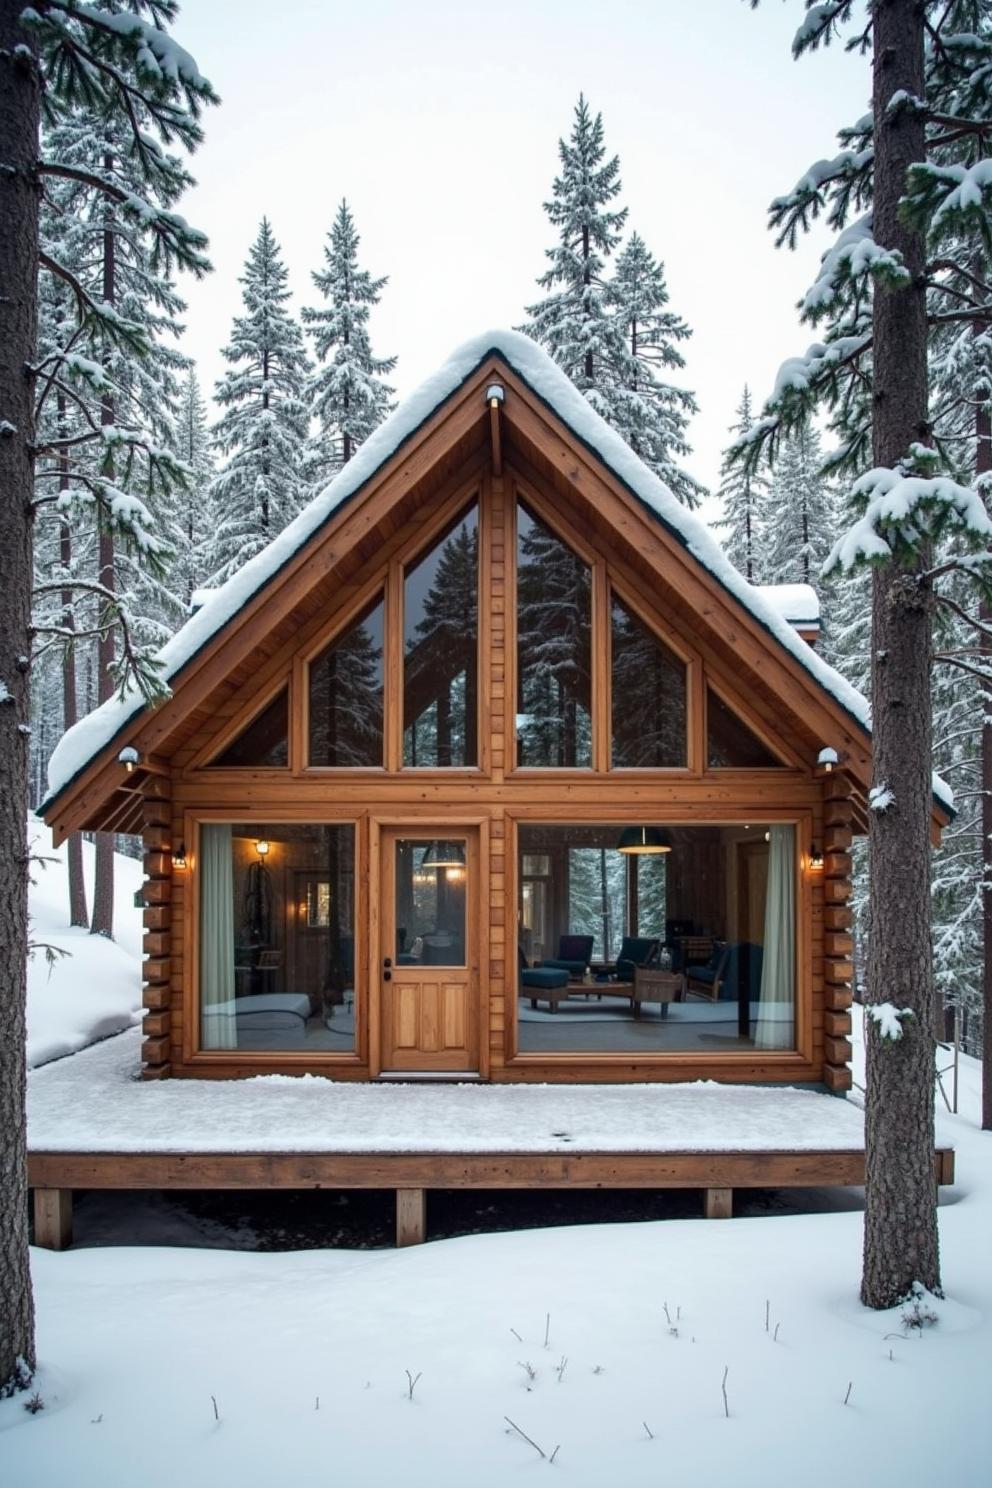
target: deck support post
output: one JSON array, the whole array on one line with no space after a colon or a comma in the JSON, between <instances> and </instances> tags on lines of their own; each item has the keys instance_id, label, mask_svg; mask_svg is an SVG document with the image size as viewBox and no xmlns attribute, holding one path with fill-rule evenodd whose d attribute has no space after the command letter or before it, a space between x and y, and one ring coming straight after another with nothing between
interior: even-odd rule
<instances>
[{"instance_id":1,"label":"deck support post","mask_svg":"<svg viewBox=\"0 0 992 1488\"><path fill-rule=\"evenodd\" d=\"M720 1187L709 1187L704 1190L704 1217L708 1219L732 1218L732 1188Z\"/></svg>"},{"instance_id":2,"label":"deck support post","mask_svg":"<svg viewBox=\"0 0 992 1488\"><path fill-rule=\"evenodd\" d=\"M426 1191L421 1188L398 1188L396 1192L396 1244L398 1248L423 1243L426 1237Z\"/></svg>"},{"instance_id":3,"label":"deck support post","mask_svg":"<svg viewBox=\"0 0 992 1488\"><path fill-rule=\"evenodd\" d=\"M72 1190L61 1188L37 1188L33 1190L34 1214L34 1242L37 1247L58 1251L66 1249L72 1244Z\"/></svg>"}]
</instances>

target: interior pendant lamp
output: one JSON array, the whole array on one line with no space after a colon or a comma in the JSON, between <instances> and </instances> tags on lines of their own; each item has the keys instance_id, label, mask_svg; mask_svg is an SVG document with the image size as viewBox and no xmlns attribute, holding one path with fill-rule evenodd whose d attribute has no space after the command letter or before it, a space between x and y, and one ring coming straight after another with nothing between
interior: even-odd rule
<instances>
[{"instance_id":1,"label":"interior pendant lamp","mask_svg":"<svg viewBox=\"0 0 992 1488\"><path fill-rule=\"evenodd\" d=\"M621 853L631 855L645 855L669 853L672 849L672 843L669 834L664 830L655 826L628 826L623 829L616 849Z\"/></svg>"},{"instance_id":2,"label":"interior pendant lamp","mask_svg":"<svg viewBox=\"0 0 992 1488\"><path fill-rule=\"evenodd\" d=\"M466 862L464 850L458 842L432 841L421 863L421 870L434 870L452 868L465 868Z\"/></svg>"}]
</instances>

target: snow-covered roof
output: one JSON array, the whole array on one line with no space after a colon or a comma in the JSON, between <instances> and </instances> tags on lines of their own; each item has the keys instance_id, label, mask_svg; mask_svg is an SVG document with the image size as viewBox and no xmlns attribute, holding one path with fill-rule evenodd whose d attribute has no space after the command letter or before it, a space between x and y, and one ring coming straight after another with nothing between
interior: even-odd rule
<instances>
[{"instance_id":1,"label":"snow-covered roof","mask_svg":"<svg viewBox=\"0 0 992 1488\"><path fill-rule=\"evenodd\" d=\"M813 651L781 613L780 607L740 575L702 520L686 509L600 416L555 363L532 339L518 332L493 329L466 342L374 432L328 486L275 539L215 592L159 652L164 681L171 683L183 669L362 487L490 356L497 355L726 590L731 593L862 729L869 729L869 708L863 695ZM140 693L135 689L109 700L68 731L54 751L48 766L49 803L146 707ZM949 788L935 777L934 792L941 805L951 808L953 796Z\"/></svg>"},{"instance_id":2,"label":"snow-covered roof","mask_svg":"<svg viewBox=\"0 0 992 1488\"><path fill-rule=\"evenodd\" d=\"M780 616L794 627L809 628L818 628L820 624L820 608L819 597L811 585L804 584L755 585L759 594L776 609Z\"/></svg>"}]
</instances>

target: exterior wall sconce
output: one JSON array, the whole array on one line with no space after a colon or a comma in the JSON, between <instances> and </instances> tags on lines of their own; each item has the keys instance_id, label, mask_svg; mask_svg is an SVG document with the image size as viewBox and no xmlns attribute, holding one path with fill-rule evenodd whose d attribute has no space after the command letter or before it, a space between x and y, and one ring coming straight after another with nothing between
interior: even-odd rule
<instances>
[{"instance_id":1,"label":"exterior wall sconce","mask_svg":"<svg viewBox=\"0 0 992 1488\"><path fill-rule=\"evenodd\" d=\"M117 757L119 763L123 764L127 773L130 775L141 761L141 757L139 751L132 746L127 746L122 748Z\"/></svg>"},{"instance_id":2,"label":"exterior wall sconce","mask_svg":"<svg viewBox=\"0 0 992 1488\"><path fill-rule=\"evenodd\" d=\"M268 840L264 839L260 839L255 842L256 851L260 859L264 859L270 852L270 844Z\"/></svg>"},{"instance_id":3,"label":"exterior wall sconce","mask_svg":"<svg viewBox=\"0 0 992 1488\"><path fill-rule=\"evenodd\" d=\"M180 842L177 849L172 853L172 865L174 869L184 869L187 867L186 848L184 842Z\"/></svg>"},{"instance_id":4,"label":"exterior wall sconce","mask_svg":"<svg viewBox=\"0 0 992 1488\"><path fill-rule=\"evenodd\" d=\"M839 756L836 750L826 745L820 751L817 758L815 773L819 776L825 776L833 772L839 763Z\"/></svg>"},{"instance_id":5,"label":"exterior wall sconce","mask_svg":"<svg viewBox=\"0 0 992 1488\"><path fill-rule=\"evenodd\" d=\"M809 850L808 861L808 865L811 872L822 872L824 867L824 860L822 852L814 843Z\"/></svg>"},{"instance_id":6,"label":"exterior wall sconce","mask_svg":"<svg viewBox=\"0 0 992 1488\"><path fill-rule=\"evenodd\" d=\"M497 383L493 383L488 386L486 390L485 397L486 401L491 409L497 409L505 400L505 392L503 386Z\"/></svg>"}]
</instances>

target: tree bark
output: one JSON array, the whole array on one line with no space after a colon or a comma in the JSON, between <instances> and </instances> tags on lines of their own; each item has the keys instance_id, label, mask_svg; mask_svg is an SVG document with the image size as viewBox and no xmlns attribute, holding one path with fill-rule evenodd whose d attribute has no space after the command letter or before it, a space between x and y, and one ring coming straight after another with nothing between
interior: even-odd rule
<instances>
[{"instance_id":1,"label":"tree bark","mask_svg":"<svg viewBox=\"0 0 992 1488\"><path fill-rule=\"evenodd\" d=\"M72 926L84 927L89 923L83 869L82 835L74 831L67 840L67 857L70 922ZM76 651L74 645L66 644L62 661L63 705L63 727L66 732L78 722L78 702L76 668ZM69 574L72 558L72 538L70 523L64 519L60 525L60 565L65 573ZM61 622L68 632L75 631L73 590L70 585L62 591L62 607ZM60 438L68 437L66 397L60 390L57 394L58 424ZM59 457L59 492L67 492L70 486L68 454L63 451Z\"/></svg>"},{"instance_id":2,"label":"tree bark","mask_svg":"<svg viewBox=\"0 0 992 1488\"><path fill-rule=\"evenodd\" d=\"M0 533L0 696L0 902L0 1254L0 1396L27 1385L35 1366L34 1316L28 1252L25 1091L25 1023L27 934L28 670L32 576L33 420L33 380L29 372L36 346L39 198L36 173L40 112L39 74L28 39L20 24L21 0L0 0L0 126L5 168L0 174Z\"/></svg>"},{"instance_id":3,"label":"tree bark","mask_svg":"<svg viewBox=\"0 0 992 1488\"><path fill-rule=\"evenodd\" d=\"M890 806L869 811L869 882L871 917L867 995L866 1188L862 1301L872 1308L888 1308L905 1299L915 1281L936 1292L940 1289L934 1160L934 1100L933 975L930 924L931 720L930 697L933 597L923 575L927 553L907 565L894 561L874 571L872 602L873 785L893 793ZM900 222L897 210L909 165L925 156L924 122L918 113L904 110L889 118L886 105L898 89L923 97L923 8L918 0L875 0L873 83L875 131L874 237L879 244L900 250L914 280L909 288L895 290L877 285L874 300L874 390L873 453L875 466L892 467L907 457L912 442L927 442L927 321L923 286L924 246L920 235ZM911 1012L901 1020L902 1038L883 1040L869 1010L883 1002Z\"/></svg>"},{"instance_id":4,"label":"tree bark","mask_svg":"<svg viewBox=\"0 0 992 1488\"><path fill-rule=\"evenodd\" d=\"M114 853L115 839L112 833L99 832L94 835L95 852L92 919L90 927L91 933L113 938L114 900ZM116 645L113 627L108 623L99 637L97 644L98 675L97 680L97 698L100 705L113 696L112 667L116 658ZM115 257L115 238L111 218L113 207L108 203L106 209L106 225L103 232L103 252L102 297L107 304L114 305L116 286ZM116 582L114 542L112 533L101 527L98 536L98 582L111 593L115 592ZM101 399L101 426L109 427L115 423L115 407L112 395L108 394ZM113 167L113 155L104 157L104 166L108 176Z\"/></svg>"},{"instance_id":5,"label":"tree bark","mask_svg":"<svg viewBox=\"0 0 992 1488\"><path fill-rule=\"evenodd\" d=\"M983 969L982 1130L992 1130L992 684L985 683L982 690L983 720L981 739L981 785ZM984 387L979 390L976 406L976 477L987 476L992 469L992 415L989 401L992 389ZM987 672L992 671L992 640L982 632L980 641L982 667ZM979 617L985 626L992 624L992 605L983 600L980 605Z\"/></svg>"}]
</instances>

